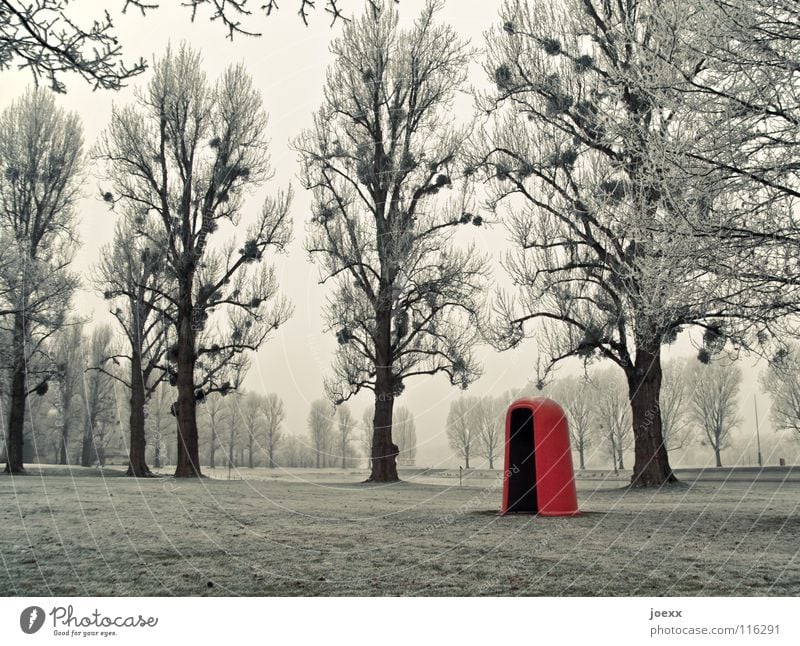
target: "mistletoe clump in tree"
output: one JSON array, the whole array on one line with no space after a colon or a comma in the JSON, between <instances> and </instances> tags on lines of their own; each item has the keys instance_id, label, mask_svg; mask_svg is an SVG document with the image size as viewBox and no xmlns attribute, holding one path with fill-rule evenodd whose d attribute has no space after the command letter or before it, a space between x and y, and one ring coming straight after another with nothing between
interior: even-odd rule
<instances>
[{"instance_id":1,"label":"mistletoe clump in tree","mask_svg":"<svg viewBox=\"0 0 800 646\"><path fill-rule=\"evenodd\" d=\"M454 95L463 85L471 51L452 29L434 22L441 2L430 1L412 27L401 30L394 2L369 2L363 15L345 26L343 35L330 46L335 60L328 74L323 103L312 126L296 143L303 165L303 183L314 195L314 211L307 248L320 267L321 282L334 281L336 286L326 309L327 322L339 341L332 378L325 384L331 400L341 403L365 388L374 392L375 401L370 481L398 480L391 431L394 402L409 377L445 373L453 384L464 388L479 375L472 349L478 338L480 298L485 270L484 259L473 249L457 249L451 240L459 224L482 224L459 202L449 203L443 198L459 180L465 132L452 129L450 112Z\"/></svg>"},{"instance_id":2,"label":"mistletoe clump in tree","mask_svg":"<svg viewBox=\"0 0 800 646\"><path fill-rule=\"evenodd\" d=\"M620 3L573 0L556 5L538 0L507 1L502 12L502 27L489 33L485 68L497 89L481 98L481 106L490 117L473 162L490 183L492 208L510 207L509 227L518 248L507 257L506 266L519 288L519 298L500 298L498 317L507 323L494 340L501 348L515 345L532 332L549 356L544 373L565 357L612 361L625 371L636 445L632 485L657 486L674 481L663 436L659 399L662 378L661 349L685 329L699 328L703 333L702 361L721 350L729 339L741 344L762 323L759 292L742 288L735 275L710 269L729 265L735 253L717 238L699 234L698 225L725 219L726 178L710 172L688 153L676 163L679 150L689 150L695 136L690 77L704 58L689 45L697 17L685 1Z\"/></svg>"},{"instance_id":3,"label":"mistletoe clump in tree","mask_svg":"<svg viewBox=\"0 0 800 646\"><path fill-rule=\"evenodd\" d=\"M177 400L173 407L178 427L177 477L200 475L196 407L211 392L227 393L236 387L248 351L256 351L272 331L289 318L290 305L277 294L277 281L273 268L263 262L269 251L284 251L291 237L290 192L266 198L259 214L237 242L234 238L215 246L208 243L223 225L240 228L245 191L263 183L271 174L265 138L266 118L261 99L242 65L228 67L214 84L204 74L199 55L184 45L176 52L170 50L155 64L153 78L133 106L116 109L96 153L104 161L110 188L103 196L112 204L122 203L134 217L137 235L147 236L150 224L160 229L158 251L173 284L163 296L174 315L174 342L166 350L170 383L177 388Z\"/></svg>"}]
</instances>

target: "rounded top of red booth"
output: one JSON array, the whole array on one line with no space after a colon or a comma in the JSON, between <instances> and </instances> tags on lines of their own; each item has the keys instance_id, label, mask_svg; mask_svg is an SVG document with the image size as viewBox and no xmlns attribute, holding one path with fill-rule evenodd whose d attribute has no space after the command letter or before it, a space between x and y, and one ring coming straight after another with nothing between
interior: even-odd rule
<instances>
[{"instance_id":1,"label":"rounded top of red booth","mask_svg":"<svg viewBox=\"0 0 800 646\"><path fill-rule=\"evenodd\" d=\"M521 398L515 401L509 406L509 410L516 408L530 408L535 412L539 410L557 414L561 416L566 416L564 409L554 400L543 396L535 397Z\"/></svg>"}]
</instances>

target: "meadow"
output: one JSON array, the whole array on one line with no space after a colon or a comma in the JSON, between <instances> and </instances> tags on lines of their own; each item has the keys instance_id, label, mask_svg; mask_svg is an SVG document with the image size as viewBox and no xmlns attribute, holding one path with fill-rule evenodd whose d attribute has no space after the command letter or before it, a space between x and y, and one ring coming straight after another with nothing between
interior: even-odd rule
<instances>
[{"instance_id":1,"label":"meadow","mask_svg":"<svg viewBox=\"0 0 800 646\"><path fill-rule=\"evenodd\" d=\"M65 595L137 596L446 595L596 596L793 595L800 593L800 474L795 470L750 471L720 470L683 472L681 483L658 491L626 489L625 476L589 471L578 479L580 518L543 518L526 515L498 516L502 487L498 472L470 471L460 486L457 472L402 470L403 482L390 485L363 485L365 470L243 470L232 475L218 469L202 480L128 479L119 471L32 465L27 476L0 475L0 594L8 596Z\"/></svg>"}]
</instances>

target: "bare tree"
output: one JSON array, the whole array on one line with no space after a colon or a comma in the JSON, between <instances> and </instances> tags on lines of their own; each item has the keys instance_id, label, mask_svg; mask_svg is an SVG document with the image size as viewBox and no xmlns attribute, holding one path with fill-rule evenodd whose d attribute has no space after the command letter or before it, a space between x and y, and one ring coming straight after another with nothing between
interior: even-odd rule
<instances>
[{"instance_id":1,"label":"bare tree","mask_svg":"<svg viewBox=\"0 0 800 646\"><path fill-rule=\"evenodd\" d=\"M209 443L209 459L208 464L211 469L216 469L216 450L219 443L219 433L225 418L228 413L224 398L220 394L216 393L206 398L204 404L205 416L205 425L208 429Z\"/></svg>"},{"instance_id":2,"label":"bare tree","mask_svg":"<svg viewBox=\"0 0 800 646\"><path fill-rule=\"evenodd\" d=\"M155 468L159 469L170 462L170 444L169 437L173 433L168 433L174 423L174 417L170 414L173 400L172 389L167 383L162 381L156 388L145 407L145 417L148 435L150 439L148 443L152 448L152 463Z\"/></svg>"},{"instance_id":3,"label":"bare tree","mask_svg":"<svg viewBox=\"0 0 800 646\"><path fill-rule=\"evenodd\" d=\"M303 163L302 182L314 194L314 215L306 247L320 267L321 282L333 281L336 285L325 312L329 328L336 333L339 345L334 362L334 376L325 383L332 401L343 402L364 388L374 393L375 410L370 481L397 481L392 434L393 405L409 377L445 373L452 384L465 388L480 372L471 350L478 339L480 294L484 281L484 258L474 249L457 250L451 239L459 223L482 224L467 211L462 200L449 203L438 197L457 183L465 132L452 130L450 109L454 95L463 85L471 52L450 26L437 25L434 18L442 2L430 0L412 27L401 30L393 1L381 0L370 3L364 14L345 26L342 36L330 45L335 61L329 70L322 106L315 116L314 125L294 143Z\"/></svg>"},{"instance_id":4,"label":"bare tree","mask_svg":"<svg viewBox=\"0 0 800 646\"><path fill-rule=\"evenodd\" d=\"M93 330L91 336L84 343L84 365L88 368L84 371L82 392L84 419L84 429L80 460L81 466L88 467L95 463L104 464L104 437L116 421L113 382L108 370L100 370L109 360L113 353L112 347L113 335L109 325L100 325Z\"/></svg>"},{"instance_id":5,"label":"bare tree","mask_svg":"<svg viewBox=\"0 0 800 646\"><path fill-rule=\"evenodd\" d=\"M337 409L337 425L339 450L341 457L341 467L346 469L346 459L349 451L350 439L356 425L355 420L347 404L341 404Z\"/></svg>"},{"instance_id":6,"label":"bare tree","mask_svg":"<svg viewBox=\"0 0 800 646\"><path fill-rule=\"evenodd\" d=\"M461 396L452 402L449 409L446 424L446 430L450 446L453 451L465 460L465 468L470 469L469 461L475 447L478 442L480 427L476 422L475 415L475 410L477 406L477 399L470 397Z\"/></svg>"},{"instance_id":7,"label":"bare tree","mask_svg":"<svg viewBox=\"0 0 800 646\"><path fill-rule=\"evenodd\" d=\"M788 348L773 359L761 375L761 384L764 391L771 397L772 403L770 417L775 430L792 432L800 440L800 345L792 343Z\"/></svg>"},{"instance_id":8,"label":"bare tree","mask_svg":"<svg viewBox=\"0 0 800 646\"><path fill-rule=\"evenodd\" d=\"M695 133L688 147L680 151L668 150L670 161L678 165L687 154L707 172L716 172L730 178L729 189L737 195L738 207L732 201L728 207L738 210L738 243L746 232L760 232L759 242L768 243L766 226L775 224L775 217L786 218L775 207L786 198L800 198L800 185L795 167L796 147L800 141L797 127L800 120L800 96L796 89L797 61L800 54L800 7L790 0L753 0L749 2L732 2L728 0L711 0L692 6L693 38L687 40L701 57L701 64L690 71L679 69L687 81L687 98L692 109L692 122L686 122ZM766 220L752 217L757 213L768 216ZM743 218L748 211L751 218Z\"/></svg>"},{"instance_id":9,"label":"bare tree","mask_svg":"<svg viewBox=\"0 0 800 646\"><path fill-rule=\"evenodd\" d=\"M585 455L587 450L592 445L596 428L593 409L595 402L595 390L586 376L571 376L558 379L553 386L553 395L567 412L570 434L574 448L578 452L580 470L585 470Z\"/></svg>"},{"instance_id":10,"label":"bare tree","mask_svg":"<svg viewBox=\"0 0 800 646\"><path fill-rule=\"evenodd\" d=\"M371 470L373 435L374 437L374 406L370 405L362 412L361 435L361 445L366 461L367 468Z\"/></svg>"},{"instance_id":11,"label":"bare tree","mask_svg":"<svg viewBox=\"0 0 800 646\"><path fill-rule=\"evenodd\" d=\"M262 407L264 428L265 446L267 454L269 468L275 468L276 464L276 455L278 447L284 438L284 434L282 426L286 416L283 402L277 394L273 393L268 393L263 399Z\"/></svg>"},{"instance_id":12,"label":"bare tree","mask_svg":"<svg viewBox=\"0 0 800 646\"><path fill-rule=\"evenodd\" d=\"M241 395L239 411L242 427L247 439L247 451L248 455L247 464L248 468L253 469L254 467L255 449L263 443L264 439L265 424L264 415L264 408L265 404L264 397L256 393L248 392Z\"/></svg>"},{"instance_id":13,"label":"bare tree","mask_svg":"<svg viewBox=\"0 0 800 646\"><path fill-rule=\"evenodd\" d=\"M118 370L108 373L123 382L130 394L128 477L146 477L152 475L146 461L146 441L144 407L166 372L164 356L168 341L168 330L175 317L168 300L163 295L172 289L166 272L161 251L164 247L163 241L155 248L152 241L158 240L160 231L151 226L146 235L138 234L132 217L128 216L118 222L112 244L101 250L101 259L96 269L95 282L107 300L111 301L111 311L123 333L127 348L113 357L115 362L122 358L128 362L129 372L126 378Z\"/></svg>"},{"instance_id":14,"label":"bare tree","mask_svg":"<svg viewBox=\"0 0 800 646\"><path fill-rule=\"evenodd\" d=\"M52 358L54 363L53 380L58 387L58 395L54 401L54 405L60 417L61 421L58 462L63 465L68 464L69 456L69 443L70 433L75 422L80 420L80 403L79 398L83 381L83 358L82 354L83 324L77 321L70 321L65 324L54 337L53 342Z\"/></svg>"},{"instance_id":15,"label":"bare tree","mask_svg":"<svg viewBox=\"0 0 800 646\"><path fill-rule=\"evenodd\" d=\"M71 296L78 281L69 271L75 240L75 204L79 194L83 160L81 127L77 116L65 112L57 107L51 94L40 91L28 91L0 114L0 212L0 229L5 243L0 270L0 325L9 332L10 402L8 420L6 472L24 473L22 453L26 399L31 392L46 390L51 366L44 362L45 372L38 376L37 383L29 384L28 379L47 339L63 325Z\"/></svg>"},{"instance_id":16,"label":"bare tree","mask_svg":"<svg viewBox=\"0 0 800 646\"><path fill-rule=\"evenodd\" d=\"M315 461L315 457L313 449L302 439L292 433L286 436L281 452L280 465L286 467L306 468L314 466Z\"/></svg>"},{"instance_id":17,"label":"bare tree","mask_svg":"<svg viewBox=\"0 0 800 646\"><path fill-rule=\"evenodd\" d=\"M199 12L208 14L210 20L222 24L227 32L227 37L233 41L234 35L260 36L253 25L254 19L254 10L269 16L280 8L276 0L267 0L257 7L251 4L249 0L188 0L182 5L191 8L191 18L193 22ZM314 0L296 0L297 14L305 25L308 26L311 14L319 8L324 8L324 12L330 16L332 25L340 20L349 21L343 10L342 0L325 0L324 4ZM131 6L139 8L144 13L159 6L151 0L125 0L124 10ZM368 0L369 4L374 5L373 0Z\"/></svg>"},{"instance_id":18,"label":"bare tree","mask_svg":"<svg viewBox=\"0 0 800 646\"><path fill-rule=\"evenodd\" d=\"M407 466L414 466L416 459L416 428L413 415L409 409L404 406L398 406L394 412L393 423L393 440L398 448L398 465Z\"/></svg>"},{"instance_id":19,"label":"bare tree","mask_svg":"<svg viewBox=\"0 0 800 646\"><path fill-rule=\"evenodd\" d=\"M626 385L618 372L613 368L594 371L591 378L593 384L594 416L599 428L607 443L606 445L614 466L615 473L624 468L624 452L630 448L633 440L631 421L631 412L626 391Z\"/></svg>"},{"instance_id":20,"label":"bare tree","mask_svg":"<svg viewBox=\"0 0 800 646\"><path fill-rule=\"evenodd\" d=\"M308 425L311 442L315 457L315 463L317 469L327 465L329 460L328 451L331 444L333 428L334 410L329 403L321 399L312 402L310 411L308 417Z\"/></svg>"},{"instance_id":21,"label":"bare tree","mask_svg":"<svg viewBox=\"0 0 800 646\"><path fill-rule=\"evenodd\" d=\"M738 397L741 379L741 369L735 365L726 365L716 362L706 365L697 365L692 373L691 384L691 412L694 423L705 433L708 443L714 451L716 466L721 468L721 451L729 445L730 433L741 421L738 414L739 402Z\"/></svg>"},{"instance_id":22,"label":"bare tree","mask_svg":"<svg viewBox=\"0 0 800 646\"><path fill-rule=\"evenodd\" d=\"M678 156L696 132L683 126L694 110L686 97L691 88L683 72L703 63L702 55L689 47L693 16L684 0L625 2L518 0L504 3L501 27L490 32L485 67L498 89L480 98L480 106L492 116L473 163L491 183L491 209L514 205L508 221L516 248L505 263L519 290L517 298L501 297L497 307L499 319L507 323L494 340L500 348L517 345L528 335L535 335L550 360L543 365L543 379L556 362L571 356L608 359L618 365L627 378L635 441L634 486L658 486L674 480L663 438L659 398L662 378L661 349L687 327L704 330L704 357L721 350L727 338L742 339L760 320L752 318L763 298L757 291L741 290L733 274L708 270L729 263L732 252L713 238L697 234L696 222L717 222L726 194L725 180L718 175L703 173L688 155Z\"/></svg>"},{"instance_id":23,"label":"bare tree","mask_svg":"<svg viewBox=\"0 0 800 646\"><path fill-rule=\"evenodd\" d=\"M664 364L662 386L660 396L660 406L662 417L662 432L663 440L668 451L673 451L683 448L689 441L691 434L691 428L689 394L687 390L688 365L686 361L674 359Z\"/></svg>"},{"instance_id":24,"label":"bare tree","mask_svg":"<svg viewBox=\"0 0 800 646\"><path fill-rule=\"evenodd\" d=\"M143 58L127 66L122 59L122 47L115 32L111 13L106 9L90 21L77 19L69 10L69 0L0 0L0 70L10 68L13 64L30 71L37 84L44 78L56 92L65 92L66 88L61 78L64 73L75 73L97 88L119 90L133 77L143 72L146 65ZM269 0L257 8L248 4L249 0L190 0L181 4L189 8L192 23L199 13L207 15L209 19L222 25L231 41L235 35L260 36L252 25L254 7L268 16L278 9L277 0ZM119 0L123 15L130 8L138 9L142 15L159 7L159 3L149 0ZM348 20L343 11L340 0L325 0L324 11L331 16L332 24L339 20ZM304 24L309 25L310 14L318 8L316 0L297 0L298 13Z\"/></svg>"},{"instance_id":25,"label":"bare tree","mask_svg":"<svg viewBox=\"0 0 800 646\"><path fill-rule=\"evenodd\" d=\"M177 477L201 475L198 454L196 403L211 393L228 391L246 359L244 352L257 350L271 332L288 319L291 309L285 300L277 297L277 281L272 267L261 263L268 250L283 251L291 238L290 193L266 199L260 214L238 245L234 240L213 248L207 243L222 224L239 226L243 205L243 193L271 176L264 133L266 120L259 94L241 65L229 67L214 85L206 78L199 55L183 45L177 53L170 50L155 64L153 78L134 106L114 109L111 124L101 138L97 155L106 163L106 177L113 187L103 197L112 204L123 203L128 210L138 213L142 224L136 232L146 238L151 220L162 230L154 245L164 240L163 257L177 287L165 296L175 312L176 342L166 354L175 367L172 378L179 394L175 407L178 429Z\"/></svg>"},{"instance_id":26,"label":"bare tree","mask_svg":"<svg viewBox=\"0 0 800 646\"><path fill-rule=\"evenodd\" d=\"M241 465L241 459L237 464L236 453L241 437L241 412L238 400L243 394L234 392L228 396L226 395L224 404L226 413L223 419L226 426L227 434L227 446L225 446L225 455L227 466L229 470Z\"/></svg>"},{"instance_id":27,"label":"bare tree","mask_svg":"<svg viewBox=\"0 0 800 646\"><path fill-rule=\"evenodd\" d=\"M504 399L486 396L478 399L473 410L474 420L477 430L477 449L479 454L487 459L489 469L494 469L494 462L497 457L505 437L505 409L506 403Z\"/></svg>"},{"instance_id":28,"label":"bare tree","mask_svg":"<svg viewBox=\"0 0 800 646\"><path fill-rule=\"evenodd\" d=\"M0 0L0 70L8 68L15 64L30 71L37 84L44 78L55 92L66 92L61 77L65 72L75 73L98 88L119 89L128 80L144 70L144 59L139 60L128 66L123 62L121 48L115 33L111 16L106 10L91 21L78 21L68 10L69 0Z\"/></svg>"}]
</instances>

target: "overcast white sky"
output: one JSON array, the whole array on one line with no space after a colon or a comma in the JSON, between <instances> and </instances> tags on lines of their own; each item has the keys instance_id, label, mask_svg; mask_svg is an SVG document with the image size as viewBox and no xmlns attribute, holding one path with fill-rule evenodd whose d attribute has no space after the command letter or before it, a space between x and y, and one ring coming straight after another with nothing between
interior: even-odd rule
<instances>
[{"instance_id":1,"label":"overcast white sky","mask_svg":"<svg viewBox=\"0 0 800 646\"><path fill-rule=\"evenodd\" d=\"M293 183L297 191L293 207L295 237L289 255L275 259L282 289L296 305L294 317L256 356L246 382L247 389L277 393L286 403L288 431L304 434L309 401L322 396L322 378L327 373L336 343L333 333L324 334L320 312L327 290L317 284L317 272L304 251L305 224L310 215L310 196L299 188L296 156L287 143L311 123L311 115L320 102L326 67L331 61L327 45L340 29L329 27L329 16L318 10L308 28L295 16L295 0L283 0L279 13L255 21L263 35L258 38L236 37L233 43L226 39L222 26L199 14L196 23L190 23L190 12L175 2L163 1L163 7L143 18L138 13L117 14L124 0L76 1L72 10L77 20L86 25L101 4L115 15L120 40L128 59L159 57L168 44L185 40L203 52L206 72L213 78L232 62L243 61L261 92L270 117L269 132L276 175L268 190ZM444 428L449 402L461 392L450 386L444 377L410 380L399 402L414 411L419 443L417 463L424 466L454 466L459 462L448 447ZM77 111L83 120L87 149L93 144L109 119L112 103L123 104L132 101L134 88L147 82L150 73L145 73L120 92L93 91L77 77L66 77L68 93L57 98L62 106ZM498 394L525 385L534 372L536 352L535 342L528 342L522 348L500 355L488 349L481 352L485 368L484 376L469 390L470 395ZM82 248L76 265L85 276L98 257L100 247L111 240L115 216L98 197L98 181L90 176L79 211ZM450 0L441 16L480 48L485 30L496 20L501 0L474 2ZM730 464L740 457L745 464L755 460L753 412L754 372L751 368L742 391L744 421L736 446L725 457ZM771 452L776 439L767 420L769 398L758 395L762 437L770 463L777 463L777 455L797 460L798 443L785 443ZM29 73L18 71L0 72L0 109L32 83ZM89 282L75 300L79 312L95 321L110 320L104 301L92 292ZM500 225L491 230L480 229L484 247L498 259L506 246L506 234ZM400 6L403 20L412 20L423 5L423 0L402 0ZM245 223L257 213L264 191L254 194L246 206ZM358 419L369 400L368 392L353 401L352 408ZM696 459L712 460L711 450L700 449ZM461 117L470 118L470 103L464 98ZM483 84L482 72L474 65L473 82ZM350 9L360 4L359 0L342 0ZM495 270L496 280L504 283L500 267ZM676 350L680 353L691 351L685 343ZM604 465L606 458L591 461Z\"/></svg>"}]
</instances>

